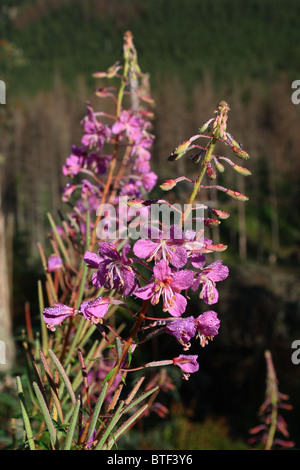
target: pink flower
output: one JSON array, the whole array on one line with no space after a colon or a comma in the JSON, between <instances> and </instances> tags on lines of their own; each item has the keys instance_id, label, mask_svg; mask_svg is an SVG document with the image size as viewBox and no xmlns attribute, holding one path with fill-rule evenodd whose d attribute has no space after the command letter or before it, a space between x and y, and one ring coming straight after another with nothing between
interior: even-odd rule
<instances>
[{"instance_id":1,"label":"pink flower","mask_svg":"<svg viewBox=\"0 0 300 470\"><path fill-rule=\"evenodd\" d=\"M128 138L131 139L136 140L140 139L142 135L143 121L141 118L128 111L124 110L121 113L117 121L113 124L112 129L112 134L120 134L125 132Z\"/></svg>"},{"instance_id":2,"label":"pink flower","mask_svg":"<svg viewBox=\"0 0 300 470\"><path fill-rule=\"evenodd\" d=\"M54 254L52 255L50 255L48 259L48 266L47 271L50 272L55 272L57 271L63 266L62 259L58 256Z\"/></svg>"},{"instance_id":3,"label":"pink flower","mask_svg":"<svg viewBox=\"0 0 300 470\"><path fill-rule=\"evenodd\" d=\"M198 259L194 258L192 263L194 267L198 267L202 270L197 276L193 285L192 288L195 292L199 287L201 283L202 287L199 297L204 300L204 302L210 305L218 302L218 292L216 288L216 282L226 279L229 273L229 270L227 266L223 266L222 261L218 260L205 267L205 257L200 254Z\"/></svg>"},{"instance_id":4,"label":"pink flower","mask_svg":"<svg viewBox=\"0 0 300 470\"><path fill-rule=\"evenodd\" d=\"M198 357L197 355L178 355L180 356L173 359L173 364L176 365L182 369L183 375L185 379L188 379L191 372L192 373L197 372L199 369L199 365L197 361Z\"/></svg>"},{"instance_id":5,"label":"pink flower","mask_svg":"<svg viewBox=\"0 0 300 470\"><path fill-rule=\"evenodd\" d=\"M195 323L199 334L212 338L218 334L219 327L220 325L220 321L218 317L216 312L212 311L207 311L200 315L195 319Z\"/></svg>"},{"instance_id":6,"label":"pink flower","mask_svg":"<svg viewBox=\"0 0 300 470\"><path fill-rule=\"evenodd\" d=\"M80 142L85 146L91 149L94 148L100 149L111 136L111 132L110 128L106 125L102 124L97 118L93 110L90 105L88 105L87 114L83 121L84 130L84 134Z\"/></svg>"},{"instance_id":7,"label":"pink flower","mask_svg":"<svg viewBox=\"0 0 300 470\"><path fill-rule=\"evenodd\" d=\"M186 298L180 294L180 290L187 289L193 284L193 272L188 270L184 270L177 272L173 272L164 259L162 260L156 264L153 269L153 280L148 284L135 290L134 294L138 297L144 299L151 299L152 305L156 305L162 296L163 302L163 311L168 311L173 316L178 317L182 315L186 308L187 302Z\"/></svg>"},{"instance_id":8,"label":"pink flower","mask_svg":"<svg viewBox=\"0 0 300 470\"><path fill-rule=\"evenodd\" d=\"M153 189L156 184L158 176L153 172L151 171L152 172L147 172L147 174L143 175L141 179L144 187L147 192L149 192Z\"/></svg>"},{"instance_id":9,"label":"pink flower","mask_svg":"<svg viewBox=\"0 0 300 470\"><path fill-rule=\"evenodd\" d=\"M152 259L156 262L162 259L167 263L169 263L178 268L183 267L187 261L187 252L183 245L184 241L184 234L179 226L171 226L168 234L161 230L155 227L151 227L147 230L150 239L141 239L136 242L133 248L134 254L139 258L143 259L147 258L147 261L151 261Z\"/></svg>"},{"instance_id":10,"label":"pink flower","mask_svg":"<svg viewBox=\"0 0 300 470\"><path fill-rule=\"evenodd\" d=\"M47 325L47 327L53 331L55 330L54 325L57 325L61 323L67 318L74 315L75 313L75 309L58 302L54 302L53 306L51 307L45 308L43 312L43 318Z\"/></svg>"},{"instance_id":11,"label":"pink flower","mask_svg":"<svg viewBox=\"0 0 300 470\"><path fill-rule=\"evenodd\" d=\"M208 344L208 340L211 339L218 334L218 332L220 325L220 321L218 317L216 312L212 311L207 311L200 315L195 319L195 325L198 332L197 336L199 337L201 346L203 347Z\"/></svg>"},{"instance_id":12,"label":"pink flower","mask_svg":"<svg viewBox=\"0 0 300 470\"><path fill-rule=\"evenodd\" d=\"M105 315L107 313L110 301L110 298L106 297L104 297L104 298L100 296L90 301L86 301L82 303L80 309L82 313L85 318L93 323L98 323Z\"/></svg>"},{"instance_id":13,"label":"pink flower","mask_svg":"<svg viewBox=\"0 0 300 470\"><path fill-rule=\"evenodd\" d=\"M72 176L76 175L80 172L84 165L84 157L72 154L68 157L67 156L66 162L62 169L63 174L66 176Z\"/></svg>"},{"instance_id":14,"label":"pink flower","mask_svg":"<svg viewBox=\"0 0 300 470\"><path fill-rule=\"evenodd\" d=\"M183 345L186 351L190 346L189 342L191 338L195 336L197 330L194 317L190 315L190 317L169 322L166 327L166 332L171 335L175 337L179 343Z\"/></svg>"},{"instance_id":15,"label":"pink flower","mask_svg":"<svg viewBox=\"0 0 300 470\"><path fill-rule=\"evenodd\" d=\"M120 255L114 243L102 242L99 245L99 255L89 251L85 252L84 259L90 268L97 268L97 272L92 276L92 283L97 288L103 287L108 290L117 289L124 297L131 295L137 285L137 280L134 272L131 266L132 262L130 258L127 258L127 255L130 250L130 243L125 244Z\"/></svg>"}]
</instances>

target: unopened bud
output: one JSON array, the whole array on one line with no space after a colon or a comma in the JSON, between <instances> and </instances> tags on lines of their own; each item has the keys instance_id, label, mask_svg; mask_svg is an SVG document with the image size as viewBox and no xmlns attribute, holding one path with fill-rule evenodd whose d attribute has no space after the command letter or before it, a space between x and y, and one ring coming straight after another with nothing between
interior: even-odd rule
<instances>
[{"instance_id":1,"label":"unopened bud","mask_svg":"<svg viewBox=\"0 0 300 470\"><path fill-rule=\"evenodd\" d=\"M249 171L248 169L235 164L233 166L234 170L238 172L238 173L243 175L246 176L251 175L250 169Z\"/></svg>"},{"instance_id":2,"label":"unopened bud","mask_svg":"<svg viewBox=\"0 0 300 470\"><path fill-rule=\"evenodd\" d=\"M174 161L180 159L186 152L189 149L190 145L190 139L186 141L181 143L172 153L168 158L169 161Z\"/></svg>"},{"instance_id":3,"label":"unopened bud","mask_svg":"<svg viewBox=\"0 0 300 470\"><path fill-rule=\"evenodd\" d=\"M250 157L248 153L239 147L233 146L232 145L232 149L237 155L237 156L243 159L249 159Z\"/></svg>"},{"instance_id":4,"label":"unopened bud","mask_svg":"<svg viewBox=\"0 0 300 470\"><path fill-rule=\"evenodd\" d=\"M213 214L221 219L227 219L229 216L230 218L230 214L222 210L211 208L210 209L210 210Z\"/></svg>"},{"instance_id":5,"label":"unopened bud","mask_svg":"<svg viewBox=\"0 0 300 470\"><path fill-rule=\"evenodd\" d=\"M206 131L210 132L211 128L211 123L212 123L214 119L213 118L209 120L200 128L199 127L199 132L201 133Z\"/></svg>"},{"instance_id":6,"label":"unopened bud","mask_svg":"<svg viewBox=\"0 0 300 470\"><path fill-rule=\"evenodd\" d=\"M210 163L208 161L206 164L206 168L207 176L211 179L215 179L216 177L216 173L213 169Z\"/></svg>"},{"instance_id":7,"label":"unopened bud","mask_svg":"<svg viewBox=\"0 0 300 470\"><path fill-rule=\"evenodd\" d=\"M222 252L226 250L228 246L220 243L220 244L213 245L215 244L209 244L205 245L205 248L208 250L216 252Z\"/></svg>"},{"instance_id":8,"label":"unopened bud","mask_svg":"<svg viewBox=\"0 0 300 470\"><path fill-rule=\"evenodd\" d=\"M224 165L223 165L219 162L215 160L215 165L217 170L221 173L225 172L224 171Z\"/></svg>"},{"instance_id":9,"label":"unopened bud","mask_svg":"<svg viewBox=\"0 0 300 470\"><path fill-rule=\"evenodd\" d=\"M233 198L243 202L248 200L249 198L241 193L237 191L232 191L234 190L227 189L226 192L229 196Z\"/></svg>"},{"instance_id":10,"label":"unopened bud","mask_svg":"<svg viewBox=\"0 0 300 470\"><path fill-rule=\"evenodd\" d=\"M166 180L161 186L160 184L160 188L165 191L171 190L171 189L175 187L177 183L175 179L169 179L171 180Z\"/></svg>"},{"instance_id":11,"label":"unopened bud","mask_svg":"<svg viewBox=\"0 0 300 470\"><path fill-rule=\"evenodd\" d=\"M220 221L216 219L209 218L205 218L204 221L204 226L208 228L211 228L219 225L220 223Z\"/></svg>"}]
</instances>

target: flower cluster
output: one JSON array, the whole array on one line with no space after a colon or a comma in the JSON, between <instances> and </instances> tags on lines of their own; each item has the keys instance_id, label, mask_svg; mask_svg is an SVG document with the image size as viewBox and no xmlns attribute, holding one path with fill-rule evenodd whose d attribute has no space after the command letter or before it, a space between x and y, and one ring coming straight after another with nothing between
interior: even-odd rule
<instances>
[{"instance_id":1,"label":"flower cluster","mask_svg":"<svg viewBox=\"0 0 300 470\"><path fill-rule=\"evenodd\" d=\"M130 33L126 33L124 39L124 67L117 63L104 73L95 73L96 77L104 79L118 78L122 81L118 93L114 87L101 87L95 92L99 97L111 98L116 106L115 113L97 112L88 102L86 115L82 121L83 133L80 147L74 146L63 167L63 174L72 180L63 189L63 199L73 206L73 216L81 230L82 257L85 264L86 272L90 273L90 283L86 282L86 293L81 303L73 307L58 302L44 310L44 318L49 328L53 329L67 318L81 315L91 324L112 329L106 317L112 305L122 305L129 311L135 324L128 339L120 339L123 349L111 378L111 385L122 369L122 361L133 347L138 345L147 328L153 328L152 333L158 332L173 336L186 353L190 348L192 339L197 337L202 348L219 333L220 322L217 313L210 308L219 301L218 282L225 280L230 272L220 259L209 262L208 257L210 253L223 251L227 247L221 244L214 245L212 240L204 236L205 227L213 227L229 215L223 211L203 205L201 213L194 213L193 203L201 188L204 175L211 179L215 179L223 157L215 156L213 152L218 141L228 144L240 158L248 158L246 154L226 130L229 107L224 101L219 104L214 118L208 121L200 130L212 133L205 147L196 144L196 140L207 135L197 134L178 146L169 157L170 161L176 160L195 148L197 153L190 158L201 165L199 176L195 182L183 176L173 180L167 180L160 188L165 191L171 189L181 181L186 180L192 185L192 192L184 210L178 209L179 220L171 225L157 220L152 211L156 201L169 210L171 204L166 200L153 201L146 198L157 182L157 176L151 169L150 163L153 138L151 131L151 112L148 105L152 105L146 76L142 74L137 62L137 56ZM120 225L124 220L133 222L133 227L140 228L137 239L131 235L121 238L111 231L109 238L96 243L96 235L100 220L99 215L108 212L111 205L115 209L114 216L107 216L107 224L113 228L116 218ZM198 370L198 356L182 354L172 360L164 359L154 365L172 364L181 368L185 379ZM187 306L192 295L197 295L209 308L205 313L187 314ZM147 310L150 305L160 313L154 323L148 324ZM240 200L247 200L240 193L215 185L214 187ZM49 262L49 273L60 269L61 265L59 259L53 257ZM139 312L132 312L127 306L131 298L140 306ZM227 160L237 171L249 174L239 166ZM138 206L142 218L134 219L134 210ZM211 212L214 218L203 217L203 210ZM125 197L129 202L125 207L120 205L120 200ZM95 211L99 217L93 223L92 216Z\"/></svg>"}]
</instances>

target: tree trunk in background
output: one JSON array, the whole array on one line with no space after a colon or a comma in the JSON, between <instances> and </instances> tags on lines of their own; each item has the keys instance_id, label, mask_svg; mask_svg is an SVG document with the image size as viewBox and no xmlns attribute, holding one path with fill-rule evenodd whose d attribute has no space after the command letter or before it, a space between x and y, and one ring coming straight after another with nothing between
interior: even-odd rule
<instances>
[{"instance_id":1,"label":"tree trunk in background","mask_svg":"<svg viewBox=\"0 0 300 470\"><path fill-rule=\"evenodd\" d=\"M270 196L271 216L271 236L272 244L269 257L269 262L276 265L279 248L279 232L278 209L277 195L276 184L276 177L274 168L270 158L269 160L268 179Z\"/></svg>"},{"instance_id":2,"label":"tree trunk in background","mask_svg":"<svg viewBox=\"0 0 300 470\"><path fill-rule=\"evenodd\" d=\"M9 245L6 238L7 234L5 219L1 206L1 199L0 201L0 339L1 343L0 366L0 373L6 371L10 370L14 363L15 353L15 348L12 333L11 295L10 294L11 290L10 273L11 272L8 265L8 249Z\"/></svg>"}]
</instances>

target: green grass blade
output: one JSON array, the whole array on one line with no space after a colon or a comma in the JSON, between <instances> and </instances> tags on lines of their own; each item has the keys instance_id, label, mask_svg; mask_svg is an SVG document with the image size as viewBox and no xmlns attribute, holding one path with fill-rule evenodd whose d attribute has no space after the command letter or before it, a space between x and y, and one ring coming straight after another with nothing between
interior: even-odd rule
<instances>
[{"instance_id":1,"label":"green grass blade","mask_svg":"<svg viewBox=\"0 0 300 470\"><path fill-rule=\"evenodd\" d=\"M96 450L101 450L101 449L104 445L106 440L112 431L114 427L122 415L122 410L124 403L125 402L121 401L114 415L105 430L95 449Z\"/></svg>"},{"instance_id":2,"label":"green grass blade","mask_svg":"<svg viewBox=\"0 0 300 470\"><path fill-rule=\"evenodd\" d=\"M18 375L16 378L17 385L17 389L23 420L24 425L30 450L35 450L35 445L32 431L26 407L25 400L22 383L20 378Z\"/></svg>"},{"instance_id":3,"label":"green grass blade","mask_svg":"<svg viewBox=\"0 0 300 470\"><path fill-rule=\"evenodd\" d=\"M38 297L39 303L40 317L41 325L42 343L42 347L44 354L46 354L48 347L48 333L46 324L43 318L44 305L44 301L41 281L39 279L38 284Z\"/></svg>"},{"instance_id":4,"label":"green grass blade","mask_svg":"<svg viewBox=\"0 0 300 470\"><path fill-rule=\"evenodd\" d=\"M64 382L71 398L73 404L75 405L76 403L76 399L74 391L72 387L72 385L68 376L64 368L59 360L55 354L50 348L48 351L51 358L54 363Z\"/></svg>"},{"instance_id":5,"label":"green grass blade","mask_svg":"<svg viewBox=\"0 0 300 470\"><path fill-rule=\"evenodd\" d=\"M72 443L78 417L80 409L80 400L77 400L77 403L72 415L72 416L69 429L67 434L65 443L64 448L64 450L70 450L71 448Z\"/></svg>"},{"instance_id":6,"label":"green grass blade","mask_svg":"<svg viewBox=\"0 0 300 470\"><path fill-rule=\"evenodd\" d=\"M122 413L127 413L131 409L138 404L143 400L153 393L158 390L159 387L157 386L152 389L148 391L143 393L137 398L129 404L123 409Z\"/></svg>"},{"instance_id":7,"label":"green grass blade","mask_svg":"<svg viewBox=\"0 0 300 470\"><path fill-rule=\"evenodd\" d=\"M106 393L108 385L108 383L105 383L99 396L95 406L90 424L88 435L88 440L91 438L96 426L99 414L100 414L101 409Z\"/></svg>"},{"instance_id":8,"label":"green grass blade","mask_svg":"<svg viewBox=\"0 0 300 470\"><path fill-rule=\"evenodd\" d=\"M56 431L53 422L51 418L50 412L48 408L41 392L36 382L34 382L33 385L38 401L39 405L45 421L49 434L51 442L54 448L56 447L57 442L56 435Z\"/></svg>"},{"instance_id":9,"label":"green grass blade","mask_svg":"<svg viewBox=\"0 0 300 470\"><path fill-rule=\"evenodd\" d=\"M55 223L50 213L47 214L47 215L54 233L56 239L60 249L66 262L69 264L71 264L70 259L65 247L59 234Z\"/></svg>"},{"instance_id":10,"label":"green grass blade","mask_svg":"<svg viewBox=\"0 0 300 470\"><path fill-rule=\"evenodd\" d=\"M52 376L51 372L50 367L45 356L41 349L40 354L41 360L44 367L47 379L50 389L52 397L54 401L55 407L59 417L62 424L64 424L64 421L62 407L59 398L57 386Z\"/></svg>"},{"instance_id":11,"label":"green grass blade","mask_svg":"<svg viewBox=\"0 0 300 470\"><path fill-rule=\"evenodd\" d=\"M119 428L108 441L106 446L104 446L102 450L110 450L111 448L117 441L134 423L147 409L149 404L145 404L143 407L138 410L126 421Z\"/></svg>"}]
</instances>

